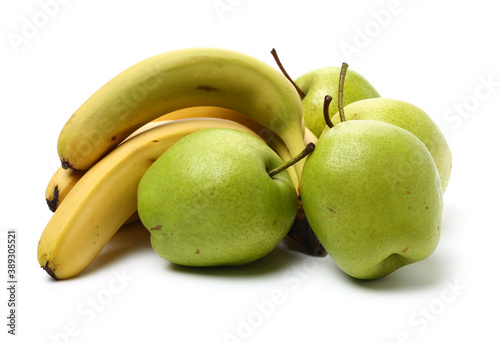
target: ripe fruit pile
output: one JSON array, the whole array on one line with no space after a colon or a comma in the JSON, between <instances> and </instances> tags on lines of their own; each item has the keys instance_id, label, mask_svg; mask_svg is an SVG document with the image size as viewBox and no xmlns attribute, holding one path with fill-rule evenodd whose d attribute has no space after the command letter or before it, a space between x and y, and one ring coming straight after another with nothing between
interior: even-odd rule
<instances>
[{"instance_id":1,"label":"ripe fruit pile","mask_svg":"<svg viewBox=\"0 0 500 343\"><path fill-rule=\"evenodd\" d=\"M57 146L62 166L50 180L46 193L47 204L54 213L42 234L38 247L38 260L41 267L57 280L71 278L83 271L124 224L139 220L151 234L151 246L160 256L173 263L190 266L242 265L257 260L272 251L287 235L315 253L324 249L343 271L356 278L369 279L382 277L405 265L428 257L436 248L440 235L442 200L451 173L451 153L442 133L426 113L411 104L384 98L360 75L343 67L318 69L293 81L284 73L251 56L224 49L194 48L168 52L146 59L119 74L90 97L73 115L62 129ZM339 113L331 117L329 109L338 109ZM278 66L284 70L273 50Z\"/></svg>"}]
</instances>

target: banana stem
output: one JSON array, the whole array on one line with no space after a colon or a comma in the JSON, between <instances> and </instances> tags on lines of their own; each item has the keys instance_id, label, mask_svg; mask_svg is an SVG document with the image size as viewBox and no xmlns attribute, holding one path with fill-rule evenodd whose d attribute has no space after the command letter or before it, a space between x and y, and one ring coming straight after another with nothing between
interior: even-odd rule
<instances>
[{"instance_id":1,"label":"banana stem","mask_svg":"<svg viewBox=\"0 0 500 343\"><path fill-rule=\"evenodd\" d=\"M334 125L331 120L329 113L329 106L331 102L333 99L330 95L326 95L324 99L324 104L323 109L324 119L329 128L332 128Z\"/></svg>"},{"instance_id":2,"label":"banana stem","mask_svg":"<svg viewBox=\"0 0 500 343\"><path fill-rule=\"evenodd\" d=\"M277 64L281 71L284 75L292 84L298 93L301 99L305 99L304 98L306 95L296 84L291 78L286 71L283 66L279 58L275 49L273 48L271 52Z\"/></svg>"},{"instance_id":3,"label":"banana stem","mask_svg":"<svg viewBox=\"0 0 500 343\"><path fill-rule=\"evenodd\" d=\"M311 142L306 145L306 148L295 157L282 165L268 172L269 177L272 177L281 172L285 170L299 161L304 158L315 149L315 144Z\"/></svg>"},{"instance_id":4,"label":"banana stem","mask_svg":"<svg viewBox=\"0 0 500 343\"><path fill-rule=\"evenodd\" d=\"M348 67L348 64L344 62L342 65L339 78L338 100L338 104L339 114L341 122L345 122L346 121L344 113L343 98L344 87L345 79Z\"/></svg>"}]
</instances>

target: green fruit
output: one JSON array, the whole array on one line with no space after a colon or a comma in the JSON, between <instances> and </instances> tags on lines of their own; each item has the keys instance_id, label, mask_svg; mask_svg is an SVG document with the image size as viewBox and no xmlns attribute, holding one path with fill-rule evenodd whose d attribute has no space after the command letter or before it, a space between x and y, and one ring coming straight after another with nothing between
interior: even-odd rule
<instances>
[{"instance_id":1,"label":"green fruit","mask_svg":"<svg viewBox=\"0 0 500 343\"><path fill-rule=\"evenodd\" d=\"M316 149L306 160L302 175L301 196L304 210L312 229L331 257L345 273L359 279L374 279L386 276L402 266L425 259L434 251L439 241L442 211L442 193L440 179L433 159L425 145L414 135L408 131L391 124L377 121L364 120L342 122L323 134L316 144Z\"/></svg>"},{"instance_id":2,"label":"green fruit","mask_svg":"<svg viewBox=\"0 0 500 343\"><path fill-rule=\"evenodd\" d=\"M325 67L306 73L295 80L296 85L307 95L302 99L303 115L306 127L310 129L318 138L325 127L325 123L323 113L323 106L325 94L333 97L333 101L330 104L330 113L336 113L338 109L337 95L339 83L340 67ZM346 75L344 89L344 106L351 103L364 99L381 97L375 89L364 77L355 71L349 70Z\"/></svg>"},{"instance_id":3,"label":"green fruit","mask_svg":"<svg viewBox=\"0 0 500 343\"><path fill-rule=\"evenodd\" d=\"M407 102L398 100L383 98L369 99L356 102L344 107L344 113L346 121L353 120L374 120L389 123L400 127L411 132L416 136L424 143L431 154L437 167L441 180L443 194L448 185L451 174L452 164L452 157L450 149L442 132L433 120L422 109ZM340 123L340 117L338 113L331 118L334 125Z\"/></svg>"},{"instance_id":4,"label":"green fruit","mask_svg":"<svg viewBox=\"0 0 500 343\"><path fill-rule=\"evenodd\" d=\"M246 133L229 129L206 129L191 134L180 140L168 150L150 167L141 180L138 189L138 212L141 220L151 234L151 242L154 249L160 256L175 264L190 266L242 265L257 260L272 251L286 235L293 223L297 210L298 203L296 190L287 172L281 172L272 177L268 176L269 171L283 164L281 158L261 140Z\"/></svg>"}]
</instances>

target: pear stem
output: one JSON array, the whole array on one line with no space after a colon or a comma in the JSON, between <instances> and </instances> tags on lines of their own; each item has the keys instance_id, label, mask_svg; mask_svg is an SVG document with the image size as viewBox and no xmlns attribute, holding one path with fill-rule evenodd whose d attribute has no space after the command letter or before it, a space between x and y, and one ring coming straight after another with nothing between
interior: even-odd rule
<instances>
[{"instance_id":1,"label":"pear stem","mask_svg":"<svg viewBox=\"0 0 500 343\"><path fill-rule=\"evenodd\" d=\"M296 84L290 77L284 68L279 58L275 49L273 48L271 52L277 64L281 71L284 75L292 84L298 93L302 100L303 99L306 95Z\"/></svg>"},{"instance_id":2,"label":"pear stem","mask_svg":"<svg viewBox=\"0 0 500 343\"><path fill-rule=\"evenodd\" d=\"M338 99L338 106L339 114L341 122L345 122L346 121L344 113L343 98L344 87L345 79L348 67L348 64L344 62L342 65L339 77Z\"/></svg>"},{"instance_id":3,"label":"pear stem","mask_svg":"<svg viewBox=\"0 0 500 343\"><path fill-rule=\"evenodd\" d=\"M315 144L311 142L306 145L306 148L295 157L282 165L268 172L269 177L272 177L281 172L285 170L299 161L304 158L309 154L315 149Z\"/></svg>"},{"instance_id":4,"label":"pear stem","mask_svg":"<svg viewBox=\"0 0 500 343\"><path fill-rule=\"evenodd\" d=\"M329 113L329 106L331 102L333 99L330 95L326 95L324 99L323 114L324 112L324 119L329 128L332 128L334 125L331 120Z\"/></svg>"}]
</instances>

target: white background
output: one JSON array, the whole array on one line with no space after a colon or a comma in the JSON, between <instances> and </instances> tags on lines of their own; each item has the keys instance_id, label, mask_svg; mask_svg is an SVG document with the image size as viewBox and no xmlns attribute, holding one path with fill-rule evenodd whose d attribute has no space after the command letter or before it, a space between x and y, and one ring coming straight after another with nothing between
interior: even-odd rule
<instances>
[{"instance_id":1,"label":"white background","mask_svg":"<svg viewBox=\"0 0 500 343\"><path fill-rule=\"evenodd\" d=\"M1 39L0 87L2 118L1 150L0 283L0 336L10 342L132 342L288 342L498 342L498 247L500 225L498 219L499 192L498 169L500 82L498 34L500 30L497 7L490 1L433 1L429 0L321 1L220 0L230 8L220 15L214 7L215 0L67 1L3 1L0 7ZM248 53L274 66L270 50L276 48L289 74L295 78L312 69L349 62L350 68L363 74L383 96L406 100L424 109L440 125L454 153L451 183L445 195L441 243L433 255L426 260L401 269L381 280L360 283L344 275L329 258L311 258L284 244L263 259L246 267L223 269L190 269L175 267L157 256L150 248L147 231L131 228L120 232L85 272L71 280L55 282L37 265L36 250L39 237L51 214L44 201L45 186L58 165L56 139L67 118L96 90L122 70L143 59L168 50L199 46L223 47ZM6 231L17 229L18 256L17 337L7 335L7 289Z\"/></svg>"}]
</instances>

